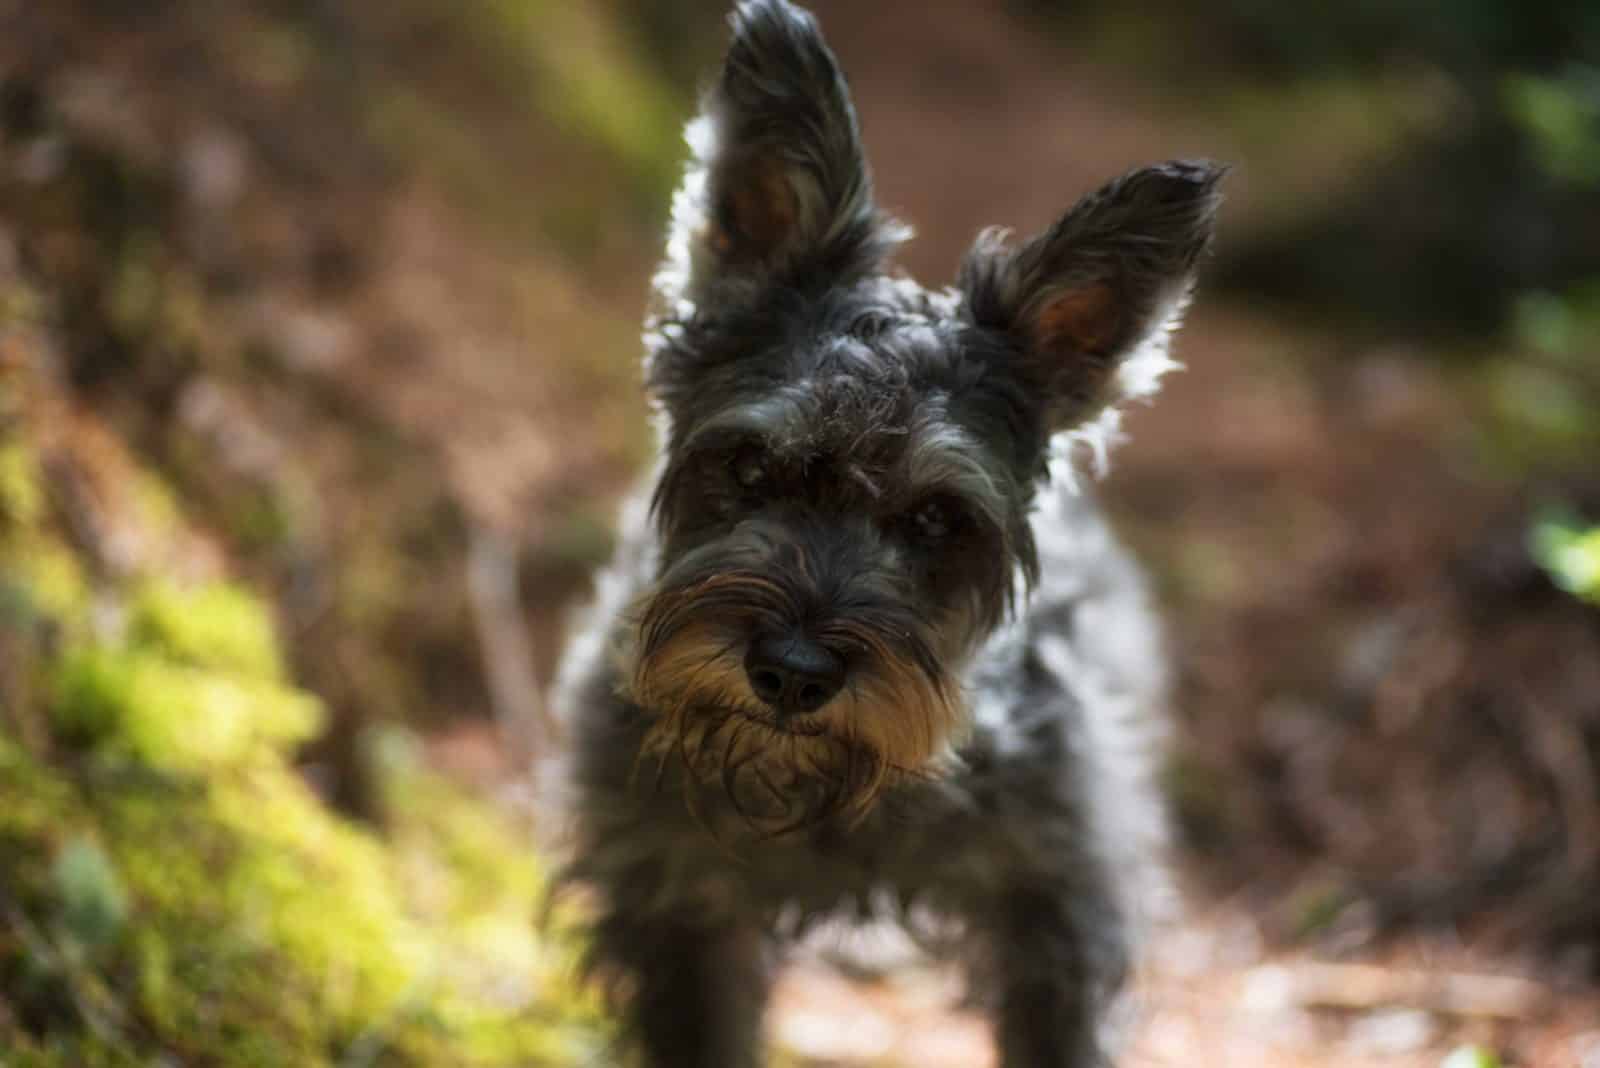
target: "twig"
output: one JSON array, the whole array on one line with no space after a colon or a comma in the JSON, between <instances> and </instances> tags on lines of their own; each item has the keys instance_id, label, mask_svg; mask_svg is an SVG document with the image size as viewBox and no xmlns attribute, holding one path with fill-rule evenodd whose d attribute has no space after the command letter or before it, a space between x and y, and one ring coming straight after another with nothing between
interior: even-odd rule
<instances>
[{"instance_id":1,"label":"twig","mask_svg":"<svg viewBox=\"0 0 1600 1068\"><path fill-rule=\"evenodd\" d=\"M553 731L534 669L534 657L518 593L518 562L516 552L505 537L485 527L476 526L471 536L467 564L468 592L483 658L485 675L496 722L520 769L527 769L534 758L542 754Z\"/></svg>"},{"instance_id":2,"label":"twig","mask_svg":"<svg viewBox=\"0 0 1600 1068\"><path fill-rule=\"evenodd\" d=\"M1283 969L1281 997L1288 1003L1306 1008L1361 1011L1403 1006L1461 1018L1501 1020L1522 1020L1539 1014L1549 1002L1549 991L1542 984L1522 978L1479 974L1396 970L1374 965L1301 962Z\"/></svg>"}]
</instances>

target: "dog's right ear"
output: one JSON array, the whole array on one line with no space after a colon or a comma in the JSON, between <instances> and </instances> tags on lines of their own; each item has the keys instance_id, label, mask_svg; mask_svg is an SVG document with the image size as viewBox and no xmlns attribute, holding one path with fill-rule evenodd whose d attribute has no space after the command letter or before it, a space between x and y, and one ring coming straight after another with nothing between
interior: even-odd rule
<instances>
[{"instance_id":1,"label":"dog's right ear","mask_svg":"<svg viewBox=\"0 0 1600 1068\"><path fill-rule=\"evenodd\" d=\"M963 262L959 282L968 316L975 325L1006 333L1015 345L1009 365L1041 404L1047 429L1055 433L1089 423L1121 402L1151 393L1160 375L1173 365L1167 355L1168 335L1177 327L1192 284L1196 262L1210 244L1225 168L1205 161L1173 161L1131 172L1084 198L1050 229L1016 248L1007 244L1002 233L990 232L981 237Z\"/></svg>"},{"instance_id":2,"label":"dog's right ear","mask_svg":"<svg viewBox=\"0 0 1600 1068\"><path fill-rule=\"evenodd\" d=\"M667 263L656 285L670 304L725 299L776 278L797 282L809 271L836 284L840 277L870 271L904 234L899 227L878 214L847 84L812 15L784 0L743 0L732 15L733 38L723 68L686 135L694 155L674 203Z\"/></svg>"}]
</instances>

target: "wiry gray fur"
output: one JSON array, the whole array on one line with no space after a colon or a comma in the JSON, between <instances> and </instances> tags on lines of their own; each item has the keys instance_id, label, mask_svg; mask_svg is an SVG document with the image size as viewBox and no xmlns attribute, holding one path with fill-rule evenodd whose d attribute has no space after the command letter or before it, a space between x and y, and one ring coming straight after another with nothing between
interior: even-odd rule
<instances>
[{"instance_id":1,"label":"wiry gray fur","mask_svg":"<svg viewBox=\"0 0 1600 1068\"><path fill-rule=\"evenodd\" d=\"M691 136L696 154L679 200L649 337L648 382L661 414L663 457L623 516L621 549L564 668L557 703L573 721L576 852L569 875L600 890L592 963L613 985L629 1038L651 1068L746 1068L760 1063L760 1008L780 946L822 917L890 914L972 968L975 991L992 1007L1004 1068L1082 1068L1103 1063L1102 1022L1128 970L1137 930L1172 903L1159 863L1164 824L1153 780L1161 733L1164 661L1141 581L1052 443L1105 442L1117 402L1148 393L1168 366L1165 345L1210 232L1218 170L1203 164L1170 164L1124 178L1078 206L1045 236L1015 252L984 238L969 257L958 288L936 294L884 273L884 257L903 233L876 210L845 85L811 18L783 0L748 0L737 9L728 64ZM797 739L755 702L718 651L707 660L723 689L688 711L726 745L719 782L705 781L689 749L656 744L665 709L642 704L639 671L651 648L699 625L741 646L762 630L793 629L848 658L852 686L893 676L917 693L948 694L954 713L919 767L892 766L862 812L835 803L876 755L874 733L913 711L852 696L857 723L801 761L784 747ZM1057 293L1086 282L1109 284L1119 300L1114 350L1049 354L1030 347L1030 321ZM798 206L778 239L753 248L718 230L718 213L747 161L777 151ZM929 499L953 520L934 535L915 521ZM818 732L832 736L831 705L817 714Z\"/></svg>"}]
</instances>

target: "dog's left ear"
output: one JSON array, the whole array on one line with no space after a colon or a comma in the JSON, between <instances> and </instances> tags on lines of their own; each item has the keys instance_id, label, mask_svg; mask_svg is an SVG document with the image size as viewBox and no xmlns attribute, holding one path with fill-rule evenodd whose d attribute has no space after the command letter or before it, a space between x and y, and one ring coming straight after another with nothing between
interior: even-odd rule
<instances>
[{"instance_id":1,"label":"dog's left ear","mask_svg":"<svg viewBox=\"0 0 1600 1068\"><path fill-rule=\"evenodd\" d=\"M1003 233L985 232L964 259L959 280L967 314L975 325L1006 332L1012 340L1014 368L1030 391L1041 398L1050 431L1069 429L1093 418L1107 406L1152 392L1161 373L1173 366L1166 355L1167 337L1176 327L1193 282L1194 265L1210 243L1224 168L1205 162L1171 162L1132 172L1084 198L1049 230L1017 248L1006 245Z\"/></svg>"},{"instance_id":2,"label":"dog's left ear","mask_svg":"<svg viewBox=\"0 0 1600 1068\"><path fill-rule=\"evenodd\" d=\"M673 207L673 228L667 265L658 283L668 298L686 298L699 305L729 292L783 276L786 281L807 270L835 285L839 278L873 269L904 232L877 212L854 111L843 75L811 14L785 0L742 0L732 15L733 38L723 67L686 135L694 155Z\"/></svg>"}]
</instances>

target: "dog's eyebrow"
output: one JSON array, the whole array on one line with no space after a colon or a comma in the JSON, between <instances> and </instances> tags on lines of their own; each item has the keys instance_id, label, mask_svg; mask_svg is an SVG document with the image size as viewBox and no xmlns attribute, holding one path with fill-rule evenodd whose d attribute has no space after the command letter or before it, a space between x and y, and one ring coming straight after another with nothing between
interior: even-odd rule
<instances>
[{"instance_id":1,"label":"dog's eyebrow","mask_svg":"<svg viewBox=\"0 0 1600 1068\"><path fill-rule=\"evenodd\" d=\"M770 398L765 401L733 409L719 414L696 429L682 445L687 451L719 447L745 440L766 442L781 441L793 420L793 414L788 405L776 403Z\"/></svg>"},{"instance_id":2,"label":"dog's eyebrow","mask_svg":"<svg viewBox=\"0 0 1600 1068\"><path fill-rule=\"evenodd\" d=\"M688 456L704 453L728 450L747 444L754 444L766 449L768 443L766 436L754 427L743 427L735 425L702 427L693 433L685 442L680 451L681 455Z\"/></svg>"},{"instance_id":3,"label":"dog's eyebrow","mask_svg":"<svg viewBox=\"0 0 1600 1068\"><path fill-rule=\"evenodd\" d=\"M985 468L980 458L982 451L977 441L959 426L928 419L913 427L903 460L906 484L915 488L913 492L919 496L936 489L955 493L979 511L982 518L1002 531L1006 528L1007 487L1000 482L996 475Z\"/></svg>"},{"instance_id":4,"label":"dog's eyebrow","mask_svg":"<svg viewBox=\"0 0 1600 1068\"><path fill-rule=\"evenodd\" d=\"M696 429L681 446L688 451L720 447L746 440L762 443L766 447L781 451L793 443L804 440L805 412L799 398L780 391L754 402L740 405L717 414Z\"/></svg>"}]
</instances>

